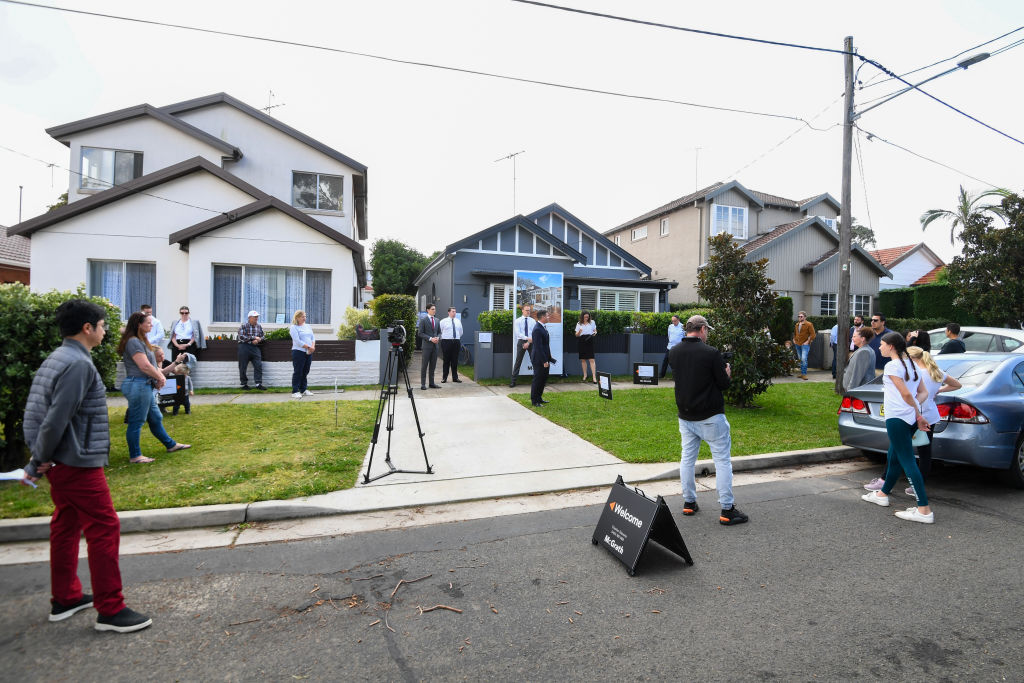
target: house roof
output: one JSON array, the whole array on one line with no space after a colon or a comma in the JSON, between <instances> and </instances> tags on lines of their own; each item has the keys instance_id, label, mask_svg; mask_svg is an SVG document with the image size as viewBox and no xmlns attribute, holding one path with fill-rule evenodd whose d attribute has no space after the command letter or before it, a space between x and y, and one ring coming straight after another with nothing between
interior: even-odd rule
<instances>
[{"instance_id":1,"label":"house roof","mask_svg":"<svg viewBox=\"0 0 1024 683\"><path fill-rule=\"evenodd\" d=\"M168 239L169 244L179 244L183 250L187 250L189 241L210 232L244 220L268 210L277 210L300 222L332 240L350 249L357 274L358 286L366 286L366 276L363 258L363 246L354 240L274 197L266 196L251 203L171 234Z\"/></svg>"},{"instance_id":2,"label":"house roof","mask_svg":"<svg viewBox=\"0 0 1024 683\"><path fill-rule=\"evenodd\" d=\"M678 282L669 280L647 280L593 276L588 276L569 273L563 275L563 281L568 282L589 284L624 285L636 286L641 289L672 289L678 287ZM513 278L513 271L493 270L484 270L471 270L470 275L488 278L500 277Z\"/></svg>"},{"instance_id":3,"label":"house roof","mask_svg":"<svg viewBox=\"0 0 1024 683\"><path fill-rule=\"evenodd\" d=\"M30 268L30 240L25 237L17 235L8 235L8 228L0 225L0 264L9 266Z\"/></svg>"},{"instance_id":4,"label":"house roof","mask_svg":"<svg viewBox=\"0 0 1024 683\"><path fill-rule=\"evenodd\" d=\"M755 204L761 207L771 206L804 211L820 201L830 202L838 212L841 206L828 192L799 200L793 200L747 188L735 180L727 183L718 182L679 198L641 215L603 233L607 235L666 215L680 208L699 201L708 201L730 190L735 190L745 195Z\"/></svg>"},{"instance_id":5,"label":"house roof","mask_svg":"<svg viewBox=\"0 0 1024 683\"><path fill-rule=\"evenodd\" d=\"M207 172L230 184L257 199L265 198L269 196L254 186L229 173L202 157L194 157L87 197L23 222L8 229L8 234L29 236L39 230L112 203L131 195L144 194L149 190L162 184L198 172Z\"/></svg>"},{"instance_id":6,"label":"house roof","mask_svg":"<svg viewBox=\"0 0 1024 683\"><path fill-rule=\"evenodd\" d=\"M744 252L750 257L784 236L798 233L809 228L814 227L825 233L838 245L839 237L837 233L816 216L810 216L801 220L781 225L769 232L743 245ZM874 258L865 250L857 245L852 245L851 254L858 254L871 267L876 270L882 275L892 277L891 272ZM826 252L802 267L801 271L812 270L838 254L838 246Z\"/></svg>"},{"instance_id":7,"label":"house roof","mask_svg":"<svg viewBox=\"0 0 1024 683\"><path fill-rule=\"evenodd\" d=\"M360 175L353 175L355 217L354 221L359 239L367 239L368 235L367 195L368 191L368 171L367 166L284 123L223 92L168 105L161 108L162 112L174 116L198 109L220 104L226 104L258 120L332 158L356 170Z\"/></svg>"},{"instance_id":8,"label":"house roof","mask_svg":"<svg viewBox=\"0 0 1024 683\"><path fill-rule=\"evenodd\" d=\"M914 282L911 286L927 284L933 283L937 281L937 277L939 273L945 266L943 265L938 265Z\"/></svg>"},{"instance_id":9,"label":"house roof","mask_svg":"<svg viewBox=\"0 0 1024 683\"><path fill-rule=\"evenodd\" d=\"M141 117L148 116L219 149L235 160L242 158L242 152L236 147L149 104L143 104L48 128L46 132L52 137L66 145L70 145L68 138L75 134Z\"/></svg>"},{"instance_id":10,"label":"house roof","mask_svg":"<svg viewBox=\"0 0 1024 683\"><path fill-rule=\"evenodd\" d=\"M923 242L917 244L881 249L870 252L877 260L888 268L891 268L909 257L914 253L919 252L938 266L945 265L943 260Z\"/></svg>"},{"instance_id":11,"label":"house roof","mask_svg":"<svg viewBox=\"0 0 1024 683\"><path fill-rule=\"evenodd\" d=\"M620 247L561 206L557 203L552 203L527 215L528 219L535 220L552 213L558 215L583 231L602 246L649 277L653 269L628 251Z\"/></svg>"}]
</instances>

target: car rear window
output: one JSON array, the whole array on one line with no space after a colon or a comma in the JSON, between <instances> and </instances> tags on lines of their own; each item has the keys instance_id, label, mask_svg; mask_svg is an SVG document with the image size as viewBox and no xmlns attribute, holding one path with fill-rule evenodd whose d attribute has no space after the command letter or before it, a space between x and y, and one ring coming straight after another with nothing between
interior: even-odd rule
<instances>
[{"instance_id":1,"label":"car rear window","mask_svg":"<svg viewBox=\"0 0 1024 683\"><path fill-rule=\"evenodd\" d=\"M988 378L998 367L1002 361L959 358L955 359L940 356L935 359L939 367L966 387L977 387L984 383Z\"/></svg>"}]
</instances>

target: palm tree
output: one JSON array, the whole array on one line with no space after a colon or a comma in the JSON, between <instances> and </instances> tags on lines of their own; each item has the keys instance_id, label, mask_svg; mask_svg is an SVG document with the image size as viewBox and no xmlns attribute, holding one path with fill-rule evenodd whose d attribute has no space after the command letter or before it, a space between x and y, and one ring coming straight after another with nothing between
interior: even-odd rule
<instances>
[{"instance_id":1,"label":"palm tree","mask_svg":"<svg viewBox=\"0 0 1024 683\"><path fill-rule=\"evenodd\" d=\"M1009 190L1000 188L991 189L972 197L967 193L961 184L959 191L959 199L957 207L953 210L939 209L932 209L925 212L920 218L923 231L936 219L947 219L951 221L950 241L952 245L958 229L966 226L970 220L986 212L996 215L1005 220L1006 216L1000 204L994 204L976 205L983 199L990 196L1005 198L1012 194Z\"/></svg>"}]
</instances>

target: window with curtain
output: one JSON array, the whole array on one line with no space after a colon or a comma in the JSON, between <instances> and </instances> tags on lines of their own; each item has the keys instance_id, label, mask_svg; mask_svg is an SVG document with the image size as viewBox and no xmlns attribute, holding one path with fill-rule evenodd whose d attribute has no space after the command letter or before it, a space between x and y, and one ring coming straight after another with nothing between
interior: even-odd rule
<instances>
[{"instance_id":1,"label":"window with curtain","mask_svg":"<svg viewBox=\"0 0 1024 683\"><path fill-rule=\"evenodd\" d=\"M89 261L87 290L90 296L102 296L120 309L122 319L126 319L130 313L138 310L143 303L155 304L155 263L149 263L114 261Z\"/></svg>"},{"instance_id":2,"label":"window with curtain","mask_svg":"<svg viewBox=\"0 0 1024 683\"><path fill-rule=\"evenodd\" d=\"M256 266L234 266L214 265L213 322L232 322L241 321L248 310L257 310L264 324L290 324L293 315L296 310L306 310L308 324L331 324L331 271L280 268Z\"/></svg>"}]
</instances>

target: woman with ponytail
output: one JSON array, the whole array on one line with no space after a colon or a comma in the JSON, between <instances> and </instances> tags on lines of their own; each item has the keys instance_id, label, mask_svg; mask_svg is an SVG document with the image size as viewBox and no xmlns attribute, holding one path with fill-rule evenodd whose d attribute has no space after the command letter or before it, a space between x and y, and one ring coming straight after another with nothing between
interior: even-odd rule
<instances>
[{"instance_id":1,"label":"woman with ponytail","mask_svg":"<svg viewBox=\"0 0 1024 683\"><path fill-rule=\"evenodd\" d=\"M918 506L894 513L902 519L925 523L934 523L934 517L927 500L922 477L914 456L912 440L915 426L928 431L928 423L922 414L916 398L921 380L921 375L916 364L908 357L905 339L899 333L891 332L883 335L879 345L880 354L891 359L883 368L884 412L886 428L890 441L885 481L880 491L864 494L863 500L885 507L889 506L889 494L901 475L905 473L915 489Z\"/></svg>"},{"instance_id":2,"label":"woman with ponytail","mask_svg":"<svg viewBox=\"0 0 1024 683\"><path fill-rule=\"evenodd\" d=\"M922 413L931 428L926 432L928 439L928 445L918 447L919 467L923 479L930 474L931 466L931 447L934 426L939 422L940 418L935 400L938 393L952 391L962 388L961 383L942 371L937 365L928 351L916 346L911 346L906 350L909 356L922 372L921 381L918 391L917 397L920 404ZM913 484L906 491L907 495L915 495Z\"/></svg>"}]
</instances>

